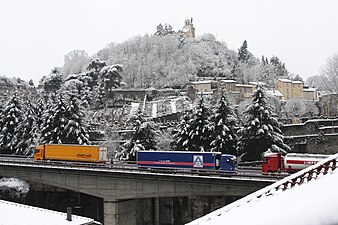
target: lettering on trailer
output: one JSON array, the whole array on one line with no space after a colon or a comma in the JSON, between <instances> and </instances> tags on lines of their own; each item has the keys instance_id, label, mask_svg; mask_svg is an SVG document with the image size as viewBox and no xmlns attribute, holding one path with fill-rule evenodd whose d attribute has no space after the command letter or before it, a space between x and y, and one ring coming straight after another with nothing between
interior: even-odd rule
<instances>
[{"instance_id":1,"label":"lettering on trailer","mask_svg":"<svg viewBox=\"0 0 338 225\"><path fill-rule=\"evenodd\" d=\"M203 168L203 156L201 155L194 155L193 158L193 167L202 168Z\"/></svg>"},{"instance_id":2,"label":"lettering on trailer","mask_svg":"<svg viewBox=\"0 0 338 225\"><path fill-rule=\"evenodd\" d=\"M78 153L77 156L77 157L82 158L91 158L91 154Z\"/></svg>"}]
</instances>

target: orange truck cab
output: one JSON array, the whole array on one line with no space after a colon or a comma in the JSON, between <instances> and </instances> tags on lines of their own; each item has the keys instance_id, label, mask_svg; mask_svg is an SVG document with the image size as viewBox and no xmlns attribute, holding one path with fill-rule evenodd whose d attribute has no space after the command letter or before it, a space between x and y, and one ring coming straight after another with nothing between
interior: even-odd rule
<instances>
[{"instance_id":1,"label":"orange truck cab","mask_svg":"<svg viewBox=\"0 0 338 225\"><path fill-rule=\"evenodd\" d=\"M42 145L38 146L35 150L34 155L34 160L43 160L44 158L44 145Z\"/></svg>"}]
</instances>

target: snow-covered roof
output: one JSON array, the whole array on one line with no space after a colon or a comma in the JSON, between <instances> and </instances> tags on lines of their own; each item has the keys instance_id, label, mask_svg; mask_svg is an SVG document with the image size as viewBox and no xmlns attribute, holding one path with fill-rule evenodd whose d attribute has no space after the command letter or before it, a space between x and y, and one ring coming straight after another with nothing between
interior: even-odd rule
<instances>
[{"instance_id":1,"label":"snow-covered roof","mask_svg":"<svg viewBox=\"0 0 338 225\"><path fill-rule=\"evenodd\" d=\"M304 87L303 92L315 92L318 90L315 88L305 88Z\"/></svg>"},{"instance_id":2,"label":"snow-covered roof","mask_svg":"<svg viewBox=\"0 0 338 225\"><path fill-rule=\"evenodd\" d=\"M236 84L236 87L244 87L253 88L253 85L240 84Z\"/></svg>"},{"instance_id":3,"label":"snow-covered roof","mask_svg":"<svg viewBox=\"0 0 338 225\"><path fill-rule=\"evenodd\" d=\"M237 83L237 81L233 80L221 80L221 82L228 83Z\"/></svg>"},{"instance_id":4,"label":"snow-covered roof","mask_svg":"<svg viewBox=\"0 0 338 225\"><path fill-rule=\"evenodd\" d=\"M201 81L193 81L190 83L195 84L208 84L212 82L211 80L203 80Z\"/></svg>"},{"instance_id":5,"label":"snow-covered roof","mask_svg":"<svg viewBox=\"0 0 338 225\"><path fill-rule=\"evenodd\" d=\"M324 127L319 127L320 130L331 129L333 129L338 128L338 126L322 126Z\"/></svg>"},{"instance_id":6,"label":"snow-covered roof","mask_svg":"<svg viewBox=\"0 0 338 225\"><path fill-rule=\"evenodd\" d=\"M276 90L266 90L266 93L273 96L279 97L283 97L284 96L280 91Z\"/></svg>"},{"instance_id":7,"label":"snow-covered roof","mask_svg":"<svg viewBox=\"0 0 338 225\"><path fill-rule=\"evenodd\" d=\"M201 95L201 94L206 95L211 95L214 93L212 92L196 92L196 94Z\"/></svg>"},{"instance_id":8,"label":"snow-covered roof","mask_svg":"<svg viewBox=\"0 0 338 225\"><path fill-rule=\"evenodd\" d=\"M292 81L288 79L277 79L282 82L286 82L291 83Z\"/></svg>"},{"instance_id":9,"label":"snow-covered roof","mask_svg":"<svg viewBox=\"0 0 338 225\"><path fill-rule=\"evenodd\" d=\"M97 224L101 223L96 222L92 219L80 216L72 215L72 221L67 221L67 213L64 213L45 209L11 202L2 200L0 200L0 210L1 208L0 224L5 225L16 225L20 224L31 225L82 225Z\"/></svg>"},{"instance_id":10,"label":"snow-covered roof","mask_svg":"<svg viewBox=\"0 0 338 225\"><path fill-rule=\"evenodd\" d=\"M297 84L303 84L303 82L301 81L292 81L292 83Z\"/></svg>"},{"instance_id":11,"label":"snow-covered roof","mask_svg":"<svg viewBox=\"0 0 338 225\"><path fill-rule=\"evenodd\" d=\"M262 85L266 85L266 83L262 82L249 82L249 84L254 85L260 85L258 84Z\"/></svg>"},{"instance_id":12,"label":"snow-covered roof","mask_svg":"<svg viewBox=\"0 0 338 225\"><path fill-rule=\"evenodd\" d=\"M338 154L327 158L316 164L283 179L226 206L187 224L190 225L222 225L227 224L276 225L294 224L301 225L334 224L338 224L338 213L337 215L338 201L337 189L338 185L338 170L336 169L336 162Z\"/></svg>"}]
</instances>

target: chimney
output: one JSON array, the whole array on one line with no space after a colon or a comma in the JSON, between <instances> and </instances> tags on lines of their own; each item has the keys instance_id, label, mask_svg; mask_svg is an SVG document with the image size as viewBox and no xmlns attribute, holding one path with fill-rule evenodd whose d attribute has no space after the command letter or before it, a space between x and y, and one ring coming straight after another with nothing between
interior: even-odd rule
<instances>
[{"instance_id":1,"label":"chimney","mask_svg":"<svg viewBox=\"0 0 338 225\"><path fill-rule=\"evenodd\" d=\"M68 221L72 221L72 208L71 207L67 207L67 219Z\"/></svg>"}]
</instances>

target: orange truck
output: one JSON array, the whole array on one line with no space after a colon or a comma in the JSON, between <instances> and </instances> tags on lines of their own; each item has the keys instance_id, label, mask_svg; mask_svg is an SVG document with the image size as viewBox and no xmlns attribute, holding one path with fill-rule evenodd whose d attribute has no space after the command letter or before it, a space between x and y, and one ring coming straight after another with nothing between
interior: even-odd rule
<instances>
[{"instance_id":1,"label":"orange truck","mask_svg":"<svg viewBox=\"0 0 338 225\"><path fill-rule=\"evenodd\" d=\"M58 144L44 144L37 147L34 154L34 160L46 160L69 161L92 162L107 162L107 147L104 147L96 145L80 145Z\"/></svg>"}]
</instances>

